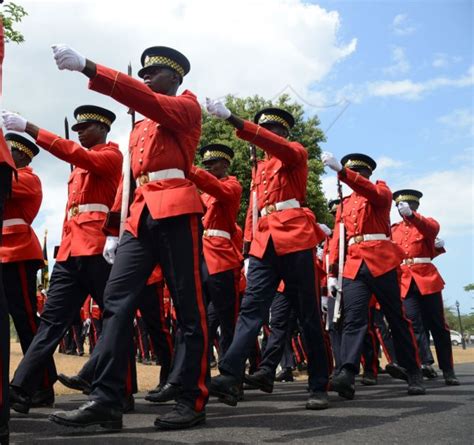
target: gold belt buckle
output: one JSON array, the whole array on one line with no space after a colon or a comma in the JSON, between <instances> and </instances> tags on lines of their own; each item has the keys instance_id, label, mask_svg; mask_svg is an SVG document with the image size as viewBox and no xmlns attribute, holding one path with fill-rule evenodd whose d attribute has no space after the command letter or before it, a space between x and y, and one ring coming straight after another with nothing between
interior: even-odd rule
<instances>
[{"instance_id":1,"label":"gold belt buckle","mask_svg":"<svg viewBox=\"0 0 474 445\"><path fill-rule=\"evenodd\" d=\"M203 237L207 237L208 233L207 229L203 231Z\"/></svg>"},{"instance_id":2,"label":"gold belt buckle","mask_svg":"<svg viewBox=\"0 0 474 445\"><path fill-rule=\"evenodd\" d=\"M73 205L70 209L70 215L73 216L77 216L79 213L79 209L78 205Z\"/></svg>"},{"instance_id":3,"label":"gold belt buckle","mask_svg":"<svg viewBox=\"0 0 474 445\"><path fill-rule=\"evenodd\" d=\"M274 204L270 204L266 206L265 207L265 208L267 215L272 213L276 211L276 206Z\"/></svg>"},{"instance_id":4,"label":"gold belt buckle","mask_svg":"<svg viewBox=\"0 0 474 445\"><path fill-rule=\"evenodd\" d=\"M357 245L358 244L364 241L364 236L362 235L358 235L354 237L354 241Z\"/></svg>"},{"instance_id":5,"label":"gold belt buckle","mask_svg":"<svg viewBox=\"0 0 474 445\"><path fill-rule=\"evenodd\" d=\"M146 173L141 175L140 175L138 179L140 185L142 186L148 183L149 181L149 177L148 173Z\"/></svg>"},{"instance_id":6,"label":"gold belt buckle","mask_svg":"<svg viewBox=\"0 0 474 445\"><path fill-rule=\"evenodd\" d=\"M407 265L411 265L414 264L414 259L412 258L408 258L407 260L406 258L406 263Z\"/></svg>"}]
</instances>

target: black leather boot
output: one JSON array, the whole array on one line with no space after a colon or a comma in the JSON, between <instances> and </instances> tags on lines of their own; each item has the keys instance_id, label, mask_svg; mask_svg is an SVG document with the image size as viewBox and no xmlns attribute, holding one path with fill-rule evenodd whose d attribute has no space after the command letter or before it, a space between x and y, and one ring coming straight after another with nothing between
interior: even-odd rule
<instances>
[{"instance_id":1,"label":"black leather boot","mask_svg":"<svg viewBox=\"0 0 474 445\"><path fill-rule=\"evenodd\" d=\"M183 429L195 426L205 422L206 418L205 410L198 412L187 405L179 402L175 406L172 411L162 416L156 418L154 425L159 429Z\"/></svg>"},{"instance_id":2,"label":"black leather boot","mask_svg":"<svg viewBox=\"0 0 474 445\"><path fill-rule=\"evenodd\" d=\"M342 368L340 372L332 378L332 389L337 392L339 396L351 400L354 398L355 390L355 373L351 370L347 368Z\"/></svg>"},{"instance_id":3,"label":"black leather boot","mask_svg":"<svg viewBox=\"0 0 474 445\"><path fill-rule=\"evenodd\" d=\"M306 404L306 409L313 410L320 410L329 408L328 394L324 391L311 391Z\"/></svg>"},{"instance_id":4,"label":"black leather boot","mask_svg":"<svg viewBox=\"0 0 474 445\"><path fill-rule=\"evenodd\" d=\"M44 407L51 407L54 405L55 397L54 390L51 386L50 388L48 388L37 390L31 399L31 408Z\"/></svg>"},{"instance_id":5,"label":"black leather boot","mask_svg":"<svg viewBox=\"0 0 474 445\"><path fill-rule=\"evenodd\" d=\"M236 406L239 398L239 393L240 381L232 375L226 374L221 374L211 379L210 391L210 395L217 397L219 401L230 406Z\"/></svg>"},{"instance_id":6,"label":"black leather boot","mask_svg":"<svg viewBox=\"0 0 474 445\"><path fill-rule=\"evenodd\" d=\"M10 407L17 412L24 414L28 414L30 408L32 403L31 401L31 397L25 392L20 388L14 386L10 386L9 393L9 399Z\"/></svg>"},{"instance_id":7,"label":"black leather boot","mask_svg":"<svg viewBox=\"0 0 474 445\"><path fill-rule=\"evenodd\" d=\"M407 373L408 383L408 389L407 393L410 395L425 395L426 391L423 385L423 378L421 369L417 369L417 370Z\"/></svg>"},{"instance_id":8,"label":"black leather boot","mask_svg":"<svg viewBox=\"0 0 474 445\"><path fill-rule=\"evenodd\" d=\"M77 390L82 392L87 395L91 393L91 383L90 383L79 376L78 375L69 377L64 374L58 374L58 380L65 386L71 389Z\"/></svg>"},{"instance_id":9,"label":"black leather boot","mask_svg":"<svg viewBox=\"0 0 474 445\"><path fill-rule=\"evenodd\" d=\"M458 379L455 374L454 370L450 369L452 370L443 371L443 376L445 380L445 384L449 386L459 386L460 384L459 380Z\"/></svg>"},{"instance_id":10,"label":"black leather boot","mask_svg":"<svg viewBox=\"0 0 474 445\"><path fill-rule=\"evenodd\" d=\"M260 369L253 374L246 376L246 382L256 387L262 391L266 393L273 393L274 381L275 379L274 374L263 369Z\"/></svg>"},{"instance_id":11,"label":"black leather boot","mask_svg":"<svg viewBox=\"0 0 474 445\"><path fill-rule=\"evenodd\" d=\"M150 392L145 396L145 400L154 403L165 403L174 400L182 394L182 386L169 383L165 383L158 392Z\"/></svg>"}]
</instances>

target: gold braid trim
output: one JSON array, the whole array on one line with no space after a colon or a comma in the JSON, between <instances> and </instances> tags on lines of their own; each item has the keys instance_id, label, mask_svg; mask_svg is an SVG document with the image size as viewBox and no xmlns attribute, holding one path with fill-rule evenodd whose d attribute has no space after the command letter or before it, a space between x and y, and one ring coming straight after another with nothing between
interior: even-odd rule
<instances>
[{"instance_id":1,"label":"gold braid trim","mask_svg":"<svg viewBox=\"0 0 474 445\"><path fill-rule=\"evenodd\" d=\"M345 167L349 168L356 167L363 167L368 168L371 172L372 170L371 166L367 163L363 161L359 160L354 160L348 159L350 160L347 160L344 166Z\"/></svg>"},{"instance_id":2,"label":"gold braid trim","mask_svg":"<svg viewBox=\"0 0 474 445\"><path fill-rule=\"evenodd\" d=\"M103 116L95 113L86 113L82 114L77 115L77 123L81 123L87 121L93 120L101 122L106 124L110 127L112 123L110 120Z\"/></svg>"},{"instance_id":3,"label":"gold braid trim","mask_svg":"<svg viewBox=\"0 0 474 445\"><path fill-rule=\"evenodd\" d=\"M175 61L167 57L163 56L146 56L144 64L144 68L149 66L156 65L162 65L167 66L175 70L184 78L185 72L184 68Z\"/></svg>"},{"instance_id":4,"label":"gold braid trim","mask_svg":"<svg viewBox=\"0 0 474 445\"><path fill-rule=\"evenodd\" d=\"M204 153L203 160L205 161L210 159L211 158L221 158L225 159L230 163L232 159L228 154L221 151L207 151Z\"/></svg>"},{"instance_id":5,"label":"gold braid trim","mask_svg":"<svg viewBox=\"0 0 474 445\"><path fill-rule=\"evenodd\" d=\"M30 149L26 146L18 141L10 140L11 141L7 141L10 143L11 147L23 152L31 159L35 156L34 155L31 149Z\"/></svg>"},{"instance_id":6,"label":"gold braid trim","mask_svg":"<svg viewBox=\"0 0 474 445\"><path fill-rule=\"evenodd\" d=\"M286 128L289 129L290 127L287 121L281 117L276 115L264 114L262 114L259 118L258 124L260 125L261 124L271 122L276 122L282 125Z\"/></svg>"},{"instance_id":7,"label":"gold braid trim","mask_svg":"<svg viewBox=\"0 0 474 445\"><path fill-rule=\"evenodd\" d=\"M419 203L419 199L417 196L413 195L400 195L395 199L395 203L397 204L402 201L414 201Z\"/></svg>"}]
</instances>

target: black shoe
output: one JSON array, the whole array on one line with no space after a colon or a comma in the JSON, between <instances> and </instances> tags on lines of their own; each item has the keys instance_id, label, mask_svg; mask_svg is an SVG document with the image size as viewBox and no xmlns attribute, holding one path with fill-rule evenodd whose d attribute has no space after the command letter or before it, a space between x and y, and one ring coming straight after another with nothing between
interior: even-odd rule
<instances>
[{"instance_id":1,"label":"black shoe","mask_svg":"<svg viewBox=\"0 0 474 445\"><path fill-rule=\"evenodd\" d=\"M145 400L154 403L163 403L174 400L182 394L182 386L169 383L166 383L159 392L150 392L145 396Z\"/></svg>"},{"instance_id":2,"label":"black shoe","mask_svg":"<svg viewBox=\"0 0 474 445\"><path fill-rule=\"evenodd\" d=\"M275 381L280 382L293 382L294 380L293 374L291 368L284 368L275 376Z\"/></svg>"},{"instance_id":3,"label":"black shoe","mask_svg":"<svg viewBox=\"0 0 474 445\"><path fill-rule=\"evenodd\" d=\"M8 445L9 443L9 429L8 424L4 425L1 425L0 428L0 445Z\"/></svg>"},{"instance_id":4,"label":"black shoe","mask_svg":"<svg viewBox=\"0 0 474 445\"><path fill-rule=\"evenodd\" d=\"M9 391L9 399L10 407L17 412L24 414L28 414L29 410L31 406L31 397L19 388L14 386L10 386Z\"/></svg>"},{"instance_id":5,"label":"black shoe","mask_svg":"<svg viewBox=\"0 0 474 445\"><path fill-rule=\"evenodd\" d=\"M320 410L329 408L328 394L323 391L311 391L306 404L306 409L313 410Z\"/></svg>"},{"instance_id":6,"label":"black shoe","mask_svg":"<svg viewBox=\"0 0 474 445\"><path fill-rule=\"evenodd\" d=\"M445 384L451 386L459 386L460 384L459 380L458 379L455 374L454 370L450 370L444 371L443 369L443 376L445 380Z\"/></svg>"},{"instance_id":7,"label":"black shoe","mask_svg":"<svg viewBox=\"0 0 474 445\"><path fill-rule=\"evenodd\" d=\"M78 375L69 377L64 374L58 374L58 380L65 386L71 389L77 390L82 392L87 395L91 393L92 387L91 389L91 384L79 376Z\"/></svg>"},{"instance_id":8,"label":"black shoe","mask_svg":"<svg viewBox=\"0 0 474 445\"><path fill-rule=\"evenodd\" d=\"M409 395L425 395L426 391L423 385L423 377L422 373L420 369L416 370L417 371L407 373L408 383L408 391L407 391Z\"/></svg>"},{"instance_id":9,"label":"black shoe","mask_svg":"<svg viewBox=\"0 0 474 445\"><path fill-rule=\"evenodd\" d=\"M371 371L364 371L364 373L362 377L361 383L366 386L372 386L377 385L377 376Z\"/></svg>"},{"instance_id":10,"label":"black shoe","mask_svg":"<svg viewBox=\"0 0 474 445\"><path fill-rule=\"evenodd\" d=\"M197 412L190 407L182 403L177 403L172 411L160 417L157 417L153 425L159 429L183 429L195 426L205 422L206 418L205 411Z\"/></svg>"},{"instance_id":11,"label":"black shoe","mask_svg":"<svg viewBox=\"0 0 474 445\"><path fill-rule=\"evenodd\" d=\"M148 391L147 395L155 394L160 392L162 390L166 383L161 383L157 385L157 387L149 391Z\"/></svg>"},{"instance_id":12,"label":"black shoe","mask_svg":"<svg viewBox=\"0 0 474 445\"><path fill-rule=\"evenodd\" d=\"M236 406L238 401L239 393L239 388L240 384L239 380L234 377L230 375L225 374L221 374L211 379L210 391L210 395L217 397L219 401L230 406Z\"/></svg>"},{"instance_id":13,"label":"black shoe","mask_svg":"<svg viewBox=\"0 0 474 445\"><path fill-rule=\"evenodd\" d=\"M395 363L391 363L387 364L385 369L386 371L392 378L407 381L408 379L406 370L397 364Z\"/></svg>"},{"instance_id":14,"label":"black shoe","mask_svg":"<svg viewBox=\"0 0 474 445\"><path fill-rule=\"evenodd\" d=\"M244 376L243 383L243 390L258 390L259 388L259 387L253 384L251 384L249 378L248 380L249 374L245 374Z\"/></svg>"},{"instance_id":15,"label":"black shoe","mask_svg":"<svg viewBox=\"0 0 474 445\"><path fill-rule=\"evenodd\" d=\"M260 369L253 374L249 375L245 377L247 383L251 385L255 386L262 391L266 393L272 393L273 391L275 377L274 377L273 373L267 371L262 369Z\"/></svg>"},{"instance_id":16,"label":"black shoe","mask_svg":"<svg viewBox=\"0 0 474 445\"><path fill-rule=\"evenodd\" d=\"M135 409L135 400L133 394L129 394L131 395L126 396L123 402L123 411L124 415L126 413L133 412Z\"/></svg>"},{"instance_id":17,"label":"black shoe","mask_svg":"<svg viewBox=\"0 0 474 445\"><path fill-rule=\"evenodd\" d=\"M428 379L434 379L438 377L438 375L436 371L432 365L428 364L429 365L422 365L421 369L422 371L423 377L427 378Z\"/></svg>"},{"instance_id":18,"label":"black shoe","mask_svg":"<svg viewBox=\"0 0 474 445\"><path fill-rule=\"evenodd\" d=\"M346 368L342 368L340 372L332 378L332 389L337 392L339 396L351 400L354 398L355 390L355 376L353 372Z\"/></svg>"},{"instance_id":19,"label":"black shoe","mask_svg":"<svg viewBox=\"0 0 474 445\"><path fill-rule=\"evenodd\" d=\"M121 410L111 408L94 401L89 401L77 409L69 411L59 411L52 414L48 417L48 420L61 425L71 427L86 427L95 425L99 425L104 428L116 430L122 429L122 414Z\"/></svg>"},{"instance_id":20,"label":"black shoe","mask_svg":"<svg viewBox=\"0 0 474 445\"><path fill-rule=\"evenodd\" d=\"M41 389L36 391L31 399L31 408L46 407L51 407L54 405L55 397L54 390L51 386L50 388Z\"/></svg>"}]
</instances>

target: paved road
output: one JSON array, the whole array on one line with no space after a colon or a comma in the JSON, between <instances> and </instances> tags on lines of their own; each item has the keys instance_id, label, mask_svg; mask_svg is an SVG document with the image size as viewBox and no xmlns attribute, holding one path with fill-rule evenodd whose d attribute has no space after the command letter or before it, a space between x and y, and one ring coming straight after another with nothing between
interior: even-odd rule
<instances>
[{"instance_id":1,"label":"paved road","mask_svg":"<svg viewBox=\"0 0 474 445\"><path fill-rule=\"evenodd\" d=\"M154 430L152 426L156 415L167 411L171 405L153 407L143 400L143 393L137 397L136 412L124 417L124 430L120 433L110 433L98 427L90 429L67 429L51 423L45 418L53 409L33 410L29 418L13 413L11 427L12 432L11 443L108 445L113 444L178 444L183 443L206 444L303 444L416 444L474 444L474 364L457 365L457 372L463 386L447 388L441 378L427 383L428 392L426 396L407 396L404 382L395 381L384 375L380 376L379 386L373 387L358 386L356 398L352 401L341 400L337 395L331 395L331 409L318 412L304 410L305 392L305 383L278 383L272 395L254 391L246 392L245 400L234 409L211 400L207 409L207 425L190 430L166 432ZM69 409L75 407L86 398L78 395L58 397L55 409Z\"/></svg>"}]
</instances>

